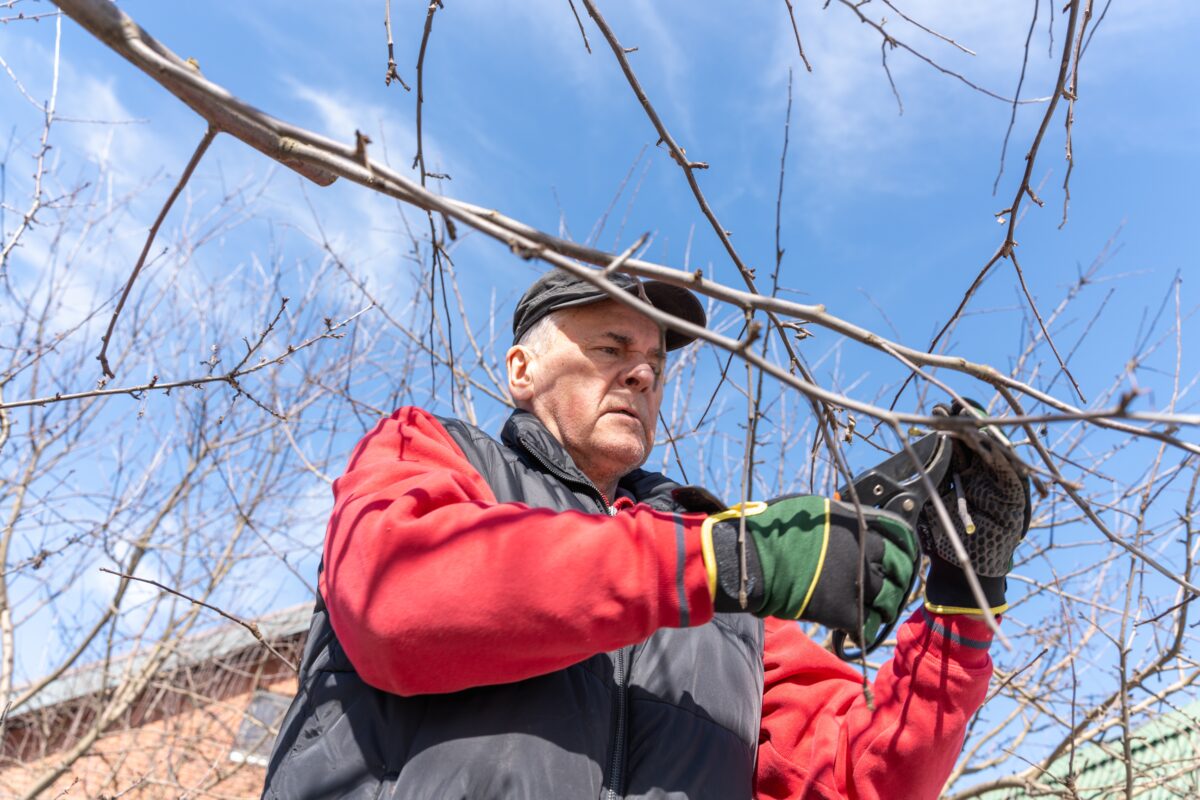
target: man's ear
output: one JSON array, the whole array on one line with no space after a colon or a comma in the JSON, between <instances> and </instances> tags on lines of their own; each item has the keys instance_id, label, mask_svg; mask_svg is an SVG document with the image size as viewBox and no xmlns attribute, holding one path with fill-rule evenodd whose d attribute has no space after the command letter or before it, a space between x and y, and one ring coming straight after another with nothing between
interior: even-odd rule
<instances>
[{"instance_id":1,"label":"man's ear","mask_svg":"<svg viewBox=\"0 0 1200 800\"><path fill-rule=\"evenodd\" d=\"M513 345L506 354L506 363L509 391L516 406L520 408L527 408L534 394L534 355L530 349L521 345Z\"/></svg>"}]
</instances>

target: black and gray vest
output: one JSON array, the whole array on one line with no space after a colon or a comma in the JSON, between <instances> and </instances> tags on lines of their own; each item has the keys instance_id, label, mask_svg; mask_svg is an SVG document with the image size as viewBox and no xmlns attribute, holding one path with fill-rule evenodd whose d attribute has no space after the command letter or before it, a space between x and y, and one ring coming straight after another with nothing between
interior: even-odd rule
<instances>
[{"instance_id":1,"label":"black and gray vest","mask_svg":"<svg viewBox=\"0 0 1200 800\"><path fill-rule=\"evenodd\" d=\"M359 677L338 642L319 596L300 670L298 692L282 724L268 768L263 798L353 798L423 800L674 798L737 800L751 796L760 720L763 676L761 622L747 614L721 614L702 626L660 630L640 643L591 657L560 671L509 684L485 686L449 694L402 697L369 687ZM608 514L606 501L534 415L518 411L507 421L500 444L476 428L456 420L440 420L501 502L521 502L534 507ZM670 495L676 484L659 474L636 470L621 481L619 493L663 511L684 511Z\"/></svg>"}]
</instances>

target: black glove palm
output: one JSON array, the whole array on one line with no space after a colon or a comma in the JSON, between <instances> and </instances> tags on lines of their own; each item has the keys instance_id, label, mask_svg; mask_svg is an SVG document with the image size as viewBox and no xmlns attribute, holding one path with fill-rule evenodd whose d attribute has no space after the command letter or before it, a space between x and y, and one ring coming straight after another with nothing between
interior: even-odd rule
<instances>
[{"instance_id":1,"label":"black glove palm","mask_svg":"<svg viewBox=\"0 0 1200 800\"><path fill-rule=\"evenodd\" d=\"M1031 517L1031 502L1029 481L1008 440L993 426L982 428L981 437L955 438L949 471L938 492L983 589L993 613L1005 611L1005 577L1012 568L1014 550L1028 529ZM922 548L932 561L926 592L928 608L943 613L978 613L979 605L972 595L950 537L932 502L927 502L916 522ZM977 409L966 410L957 401L950 410L938 405L934 411L949 415L972 413L983 416Z\"/></svg>"}]
</instances>

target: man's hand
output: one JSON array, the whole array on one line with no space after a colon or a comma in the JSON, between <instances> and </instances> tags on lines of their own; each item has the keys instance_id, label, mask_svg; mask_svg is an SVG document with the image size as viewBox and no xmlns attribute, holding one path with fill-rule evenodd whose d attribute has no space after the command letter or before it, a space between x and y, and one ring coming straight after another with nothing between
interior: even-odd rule
<instances>
[{"instance_id":1,"label":"man's hand","mask_svg":"<svg viewBox=\"0 0 1200 800\"><path fill-rule=\"evenodd\" d=\"M746 607L739 600L742 573L737 542L741 512L735 508L709 517L704 528L704 555L716 611L746 611L765 617L809 620L858 637L858 577L860 557L859 521L853 506L818 496L788 496L765 503L750 503L745 510L746 544ZM918 552L915 534L898 516L875 508L861 509L866 524L863 605L863 637L870 643L881 626L895 619L905 601Z\"/></svg>"},{"instance_id":2,"label":"man's hand","mask_svg":"<svg viewBox=\"0 0 1200 800\"><path fill-rule=\"evenodd\" d=\"M990 426L982 429L982 435L954 440L950 469L937 491L983 589L992 614L1002 613L1007 607L1005 600L1005 577L1012 568L1014 550L1029 528L1031 505L1029 481L1009 442L996 428ZM948 533L931 500L922 509L917 525L923 549L932 561L926 588L926 602L929 609L938 613L980 613L979 604L972 594ZM968 413L984 416L976 408L966 409L956 401L953 407L935 406L934 412L952 416Z\"/></svg>"}]
</instances>

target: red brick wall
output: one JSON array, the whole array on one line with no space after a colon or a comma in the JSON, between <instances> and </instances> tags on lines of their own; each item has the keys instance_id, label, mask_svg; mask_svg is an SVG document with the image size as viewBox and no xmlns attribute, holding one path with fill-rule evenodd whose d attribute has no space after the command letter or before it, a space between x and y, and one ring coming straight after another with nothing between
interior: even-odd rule
<instances>
[{"instance_id":1,"label":"red brick wall","mask_svg":"<svg viewBox=\"0 0 1200 800\"><path fill-rule=\"evenodd\" d=\"M292 669L258 647L222 659L175 672L152 683L123 716L107 730L40 795L49 798L85 798L116 797L136 799L186 797L193 798L258 798L265 769L229 759L234 740L255 690L266 690L292 697L297 687ZM91 697L9 718L0 752L0 798L21 797L49 771L62 764L72 750L93 727L98 698ZM298 657L302 642L297 639L278 646L293 663Z\"/></svg>"}]
</instances>

